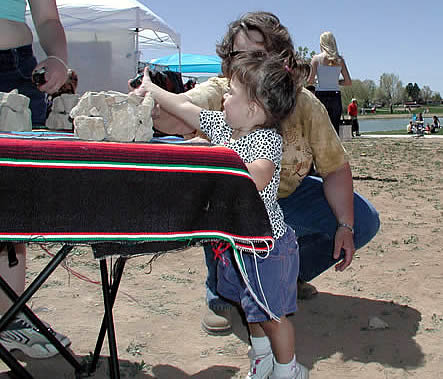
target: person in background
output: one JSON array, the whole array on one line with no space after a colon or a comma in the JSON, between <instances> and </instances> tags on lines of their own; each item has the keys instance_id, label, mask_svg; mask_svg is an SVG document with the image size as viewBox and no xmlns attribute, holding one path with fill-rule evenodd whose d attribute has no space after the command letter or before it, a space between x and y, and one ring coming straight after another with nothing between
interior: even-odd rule
<instances>
[{"instance_id":1,"label":"person in background","mask_svg":"<svg viewBox=\"0 0 443 379\"><path fill-rule=\"evenodd\" d=\"M433 133L437 133L440 128L441 127L440 122L437 116L435 114L433 117L433 121L431 127L431 132Z\"/></svg>"},{"instance_id":2,"label":"person in background","mask_svg":"<svg viewBox=\"0 0 443 379\"><path fill-rule=\"evenodd\" d=\"M311 72L307 82L312 85L317 81L315 94L327 109L331 122L339 136L340 119L342 114L342 101L341 97L340 86L349 86L353 84L344 59L338 52L336 41L334 35L329 31L321 34L320 39L320 45L321 53L314 56L311 61ZM340 79L340 74L342 75L343 79Z\"/></svg>"},{"instance_id":3,"label":"person in background","mask_svg":"<svg viewBox=\"0 0 443 379\"><path fill-rule=\"evenodd\" d=\"M32 48L33 37L30 29L25 22L25 16L26 0L1 0L0 5L0 92L9 92L15 88L22 94L30 98L30 104L33 126L41 126L45 124L46 116L46 108L45 93L51 94L57 91L65 82L68 76L67 71L67 48L64 30L60 22L55 0L28 0L36 30L42 47L47 55L46 59L37 64ZM9 351L17 349L32 358L47 358L57 354L57 349L20 313L0 335L0 343ZM25 286L26 254L26 246L22 244L9 245L9 250L14 249L18 263L11 268L8 256L8 247L3 243L0 252L0 275L12 288L19 295L23 293ZM45 67L44 82L36 87L32 81L32 72ZM0 297L0 315L10 307L10 300L1 292ZM70 344L68 337L54 331L48 327L62 344L66 346Z\"/></svg>"},{"instance_id":4,"label":"person in background","mask_svg":"<svg viewBox=\"0 0 443 379\"><path fill-rule=\"evenodd\" d=\"M230 69L230 90L224 97L224 112L205 110L193 104L190 99L167 91L152 83L146 71L141 87L135 90L135 94L143 96L148 91L161 108L180 118L193 128L201 130L207 135L212 143L230 148L237 152L244 162L254 181L267 210L271 224L275 245L266 258L260 259L253 254L243 253L242 258L251 288L247 287L237 267L232 251L224 252L218 263L218 291L230 300L241 304L248 324L253 352L248 378L293 379L308 379L308 370L295 361L295 335L293 325L285 316L297 310L297 286L293 284L298 275L299 261L297 240L293 229L285 224L282 210L277 201L282 151L281 123L295 107L297 93L307 72L299 69L292 49L279 54L269 55L259 51L249 51L236 54Z\"/></svg>"},{"instance_id":5,"label":"person in background","mask_svg":"<svg viewBox=\"0 0 443 379\"><path fill-rule=\"evenodd\" d=\"M409 134L413 134L413 125L412 120L410 120L407 126L407 133Z\"/></svg>"},{"instance_id":6,"label":"person in background","mask_svg":"<svg viewBox=\"0 0 443 379\"><path fill-rule=\"evenodd\" d=\"M353 137L355 132L355 136L360 136L358 118L358 108L357 99L353 98L348 106L347 111L348 115L351 117L352 127L352 135Z\"/></svg>"},{"instance_id":7,"label":"person in background","mask_svg":"<svg viewBox=\"0 0 443 379\"><path fill-rule=\"evenodd\" d=\"M300 267L297 292L300 298L309 299L317 293L317 289L308 282L335 264L336 271L342 271L351 264L354 252L370 241L378 231L380 223L378 214L370 202L352 189L352 176L348 157L334 129L324 106L309 90L302 88L297 93L296 108L282 124L283 152L278 201L284 213L285 222L296 231L300 252ZM229 73L233 57L241 51L262 51L277 53L294 48L292 39L287 29L274 14L267 12L249 12L231 23L223 39L217 46L217 52L222 60L222 68L225 76ZM214 261L212 249L205 248L205 257L208 273L206 284L206 297L208 309L202 320L202 327L208 334L219 335L230 333L232 329L231 318L232 304L217 293L217 265ZM191 99L192 103L206 109L222 110L223 95L229 91L229 81L226 77L214 77L181 95ZM154 120L155 127L164 132L185 135L195 130L160 108ZM321 178L308 176L313 163Z\"/></svg>"}]
</instances>

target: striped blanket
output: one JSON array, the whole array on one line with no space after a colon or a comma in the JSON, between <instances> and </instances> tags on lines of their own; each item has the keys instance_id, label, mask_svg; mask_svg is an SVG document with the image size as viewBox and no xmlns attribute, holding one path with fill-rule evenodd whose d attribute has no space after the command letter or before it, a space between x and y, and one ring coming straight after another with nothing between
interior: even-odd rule
<instances>
[{"instance_id":1,"label":"striped blanket","mask_svg":"<svg viewBox=\"0 0 443 379\"><path fill-rule=\"evenodd\" d=\"M127 255L167 251L213 240L225 240L245 251L264 251L272 246L271 229L264 205L246 168L236 153L224 147L201 145L155 143L125 143L81 141L71 138L47 138L43 136L32 138L11 135L0 139L0 241L85 243L93 244L96 258L111 254Z\"/></svg>"}]
</instances>

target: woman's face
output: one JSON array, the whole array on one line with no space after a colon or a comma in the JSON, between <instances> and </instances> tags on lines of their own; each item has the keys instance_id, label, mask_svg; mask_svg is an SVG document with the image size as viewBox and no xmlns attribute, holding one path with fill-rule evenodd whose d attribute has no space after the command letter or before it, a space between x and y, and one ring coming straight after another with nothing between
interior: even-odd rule
<instances>
[{"instance_id":1,"label":"woman's face","mask_svg":"<svg viewBox=\"0 0 443 379\"><path fill-rule=\"evenodd\" d=\"M243 30L239 32L234 39L233 48L233 52L239 51L237 52L244 51L266 51L264 44L264 39L263 35L259 32L255 30L250 30L247 35Z\"/></svg>"}]
</instances>

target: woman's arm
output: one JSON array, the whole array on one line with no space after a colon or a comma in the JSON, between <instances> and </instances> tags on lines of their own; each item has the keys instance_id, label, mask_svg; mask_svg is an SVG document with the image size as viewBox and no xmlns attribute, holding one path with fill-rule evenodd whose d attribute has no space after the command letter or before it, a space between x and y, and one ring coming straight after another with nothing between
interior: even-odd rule
<instances>
[{"instance_id":1,"label":"woman's arm","mask_svg":"<svg viewBox=\"0 0 443 379\"><path fill-rule=\"evenodd\" d=\"M37 70L45 66L46 70L45 78L47 82L39 87L40 90L51 94L57 91L66 81L68 77L67 72L67 46L65 34L63 27L60 21L58 12L55 0L29 0L30 9L39 39L40 44L48 57L58 57L56 58L49 58L39 63L36 67Z\"/></svg>"},{"instance_id":2,"label":"woman's arm","mask_svg":"<svg viewBox=\"0 0 443 379\"><path fill-rule=\"evenodd\" d=\"M307 82L309 85L313 85L315 83L315 79L317 74L318 58L318 56L314 56L311 61L311 67L310 74L307 80Z\"/></svg>"},{"instance_id":3,"label":"woman's arm","mask_svg":"<svg viewBox=\"0 0 443 379\"><path fill-rule=\"evenodd\" d=\"M134 93L140 96L144 96L149 91L157 104L158 103L162 109L176 117L182 119L187 124L195 129L200 129L200 114L201 108L191 103L190 99L186 96L182 94L177 94L166 91L152 82L149 75L149 71L148 67L145 67L142 84L138 88L134 90Z\"/></svg>"},{"instance_id":4,"label":"woman's arm","mask_svg":"<svg viewBox=\"0 0 443 379\"><path fill-rule=\"evenodd\" d=\"M245 164L255 183L258 191L263 190L270 182L272 178L275 168L274 163L267 159L258 159L250 163L245 163Z\"/></svg>"},{"instance_id":5,"label":"woman's arm","mask_svg":"<svg viewBox=\"0 0 443 379\"><path fill-rule=\"evenodd\" d=\"M339 85L345 86L349 86L352 85L352 81L349 73L345 62L343 58L341 61L341 68L342 66L341 73L344 79L339 80Z\"/></svg>"},{"instance_id":6,"label":"woman's arm","mask_svg":"<svg viewBox=\"0 0 443 379\"><path fill-rule=\"evenodd\" d=\"M335 171L328 174L324 179L323 187L326 198L336 218L338 223L346 224L353 227L354 223L353 194L352 173L348 162L345 165ZM338 227L335 237L335 244L333 258L338 259L342 248L345 252L345 258L335 266L336 270L342 271L351 264L355 250L352 231L346 227Z\"/></svg>"}]
</instances>

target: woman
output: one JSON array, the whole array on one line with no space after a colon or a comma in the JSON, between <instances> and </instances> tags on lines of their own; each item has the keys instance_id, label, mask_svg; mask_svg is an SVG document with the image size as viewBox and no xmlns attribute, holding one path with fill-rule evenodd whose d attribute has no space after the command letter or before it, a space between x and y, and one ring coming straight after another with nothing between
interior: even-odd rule
<instances>
[{"instance_id":1,"label":"woman","mask_svg":"<svg viewBox=\"0 0 443 379\"><path fill-rule=\"evenodd\" d=\"M48 57L37 65L32 49L33 36L31 31L25 22L25 12L26 4L25 0L1 0L0 5L0 92L8 92L14 89L18 89L19 93L29 97L32 116L32 122L34 126L44 125L46 118L46 111L45 92L50 94L56 92L67 79L67 48L64 30L60 22L55 0L28 0L41 45ZM0 341L9 351L17 349L31 357L38 358L47 358L57 354L57 350L39 332L27 319L19 315L6 329L0 333ZM9 267L7 248L0 251L0 274L14 290L19 295L23 293L25 286L26 248L24 244L15 244L15 251L18 261L17 265ZM45 83L37 87L32 82L32 72L45 67ZM1 293L0 300L0 315L9 308L9 300ZM70 342L66 336L53 332L63 345L67 346Z\"/></svg>"},{"instance_id":2,"label":"woman","mask_svg":"<svg viewBox=\"0 0 443 379\"><path fill-rule=\"evenodd\" d=\"M340 120L342 112L342 105L340 89L339 85L349 86L353 84L349 74L345 61L338 53L336 42L335 38L331 32L323 32L320 37L320 45L321 53L313 56L311 63L312 69L308 81L309 85L313 85L317 77L317 84L315 94L325 106L328 112L331 121L338 135L339 133ZM339 79L341 73L344 79Z\"/></svg>"},{"instance_id":3,"label":"woman","mask_svg":"<svg viewBox=\"0 0 443 379\"><path fill-rule=\"evenodd\" d=\"M17 87L20 93L30 98L30 106L32 113L32 121L34 126L44 125L46 118L46 112L45 93L51 94L55 92L63 85L67 78L67 51L65 33L60 21L55 0L28 0L34 22L41 46L47 55L46 59L37 64L32 51L33 36L31 31L25 22L25 12L26 4L25 0L2 0L0 7L0 92L8 92ZM44 67L46 71L45 76L46 82L37 88L32 82L32 72Z\"/></svg>"},{"instance_id":4,"label":"woman","mask_svg":"<svg viewBox=\"0 0 443 379\"><path fill-rule=\"evenodd\" d=\"M285 221L295 230L300 248L299 292L303 298L316 292L315 288L304 283L317 276L335 264L336 270L342 271L350 265L355 249L363 246L373 238L379 227L378 213L370 203L352 190L352 176L346 153L332 126L325 108L312 93L305 89L300 89L297 95L295 111L283 122L283 154L280 186L279 187L279 203L284 213ZM223 74L228 75L232 58L238 51L255 50L279 53L289 48L293 49L292 40L287 30L275 15L267 12L251 12L231 23L223 40L217 47L217 53L222 59ZM208 276L206 281L207 293L207 301L209 309L202 322L203 327L209 334L225 334L230 332L231 326L230 316L231 306L216 294L217 276L216 266L211 249L205 249ZM190 98L193 103L203 108L215 110L221 110L223 96L229 89L229 83L227 78L213 78L181 95ZM156 128L164 132L186 134L193 130L162 110L154 122ZM313 163L323 179L307 176Z\"/></svg>"}]
</instances>

